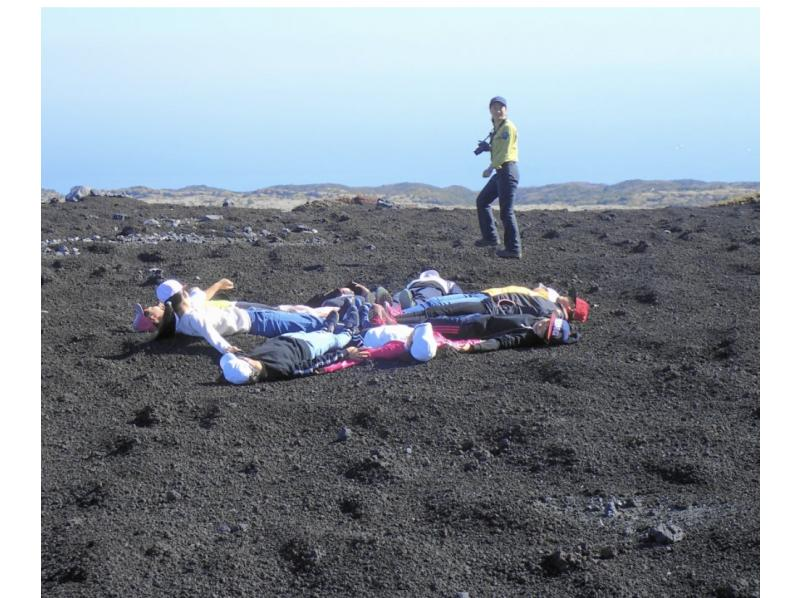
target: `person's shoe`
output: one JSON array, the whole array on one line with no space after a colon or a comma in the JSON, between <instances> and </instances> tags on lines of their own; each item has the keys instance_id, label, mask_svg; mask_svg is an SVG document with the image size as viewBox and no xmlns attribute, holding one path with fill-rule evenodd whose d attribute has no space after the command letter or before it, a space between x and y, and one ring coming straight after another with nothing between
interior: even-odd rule
<instances>
[{"instance_id":1,"label":"person's shoe","mask_svg":"<svg viewBox=\"0 0 800 598\"><path fill-rule=\"evenodd\" d=\"M501 258L514 259L521 259L521 252L516 252L505 249L501 249L496 251L496 255Z\"/></svg>"},{"instance_id":2,"label":"person's shoe","mask_svg":"<svg viewBox=\"0 0 800 598\"><path fill-rule=\"evenodd\" d=\"M397 299L400 305L404 310L414 305L413 297L411 293L408 289L403 289L397 293Z\"/></svg>"},{"instance_id":3,"label":"person's shoe","mask_svg":"<svg viewBox=\"0 0 800 598\"><path fill-rule=\"evenodd\" d=\"M381 286L377 286L375 292L375 296L374 303L383 304L387 302L391 303L392 299L391 295L387 289Z\"/></svg>"},{"instance_id":4,"label":"person's shoe","mask_svg":"<svg viewBox=\"0 0 800 598\"><path fill-rule=\"evenodd\" d=\"M358 308L348 300L346 300L340 309L339 321L344 328L354 333L358 328L360 323L359 318Z\"/></svg>"},{"instance_id":5,"label":"person's shoe","mask_svg":"<svg viewBox=\"0 0 800 598\"><path fill-rule=\"evenodd\" d=\"M323 330L332 333L334 332L339 320L338 311L332 310L326 317L324 320Z\"/></svg>"},{"instance_id":6,"label":"person's shoe","mask_svg":"<svg viewBox=\"0 0 800 598\"><path fill-rule=\"evenodd\" d=\"M474 242L474 246L479 247L494 247L498 246L499 242L481 238Z\"/></svg>"}]
</instances>

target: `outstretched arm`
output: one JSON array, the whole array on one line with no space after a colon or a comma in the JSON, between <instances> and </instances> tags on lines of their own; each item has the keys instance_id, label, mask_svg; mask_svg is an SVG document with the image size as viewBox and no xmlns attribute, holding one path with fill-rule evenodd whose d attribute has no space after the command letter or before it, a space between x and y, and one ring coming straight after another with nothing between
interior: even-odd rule
<instances>
[{"instance_id":1,"label":"outstretched arm","mask_svg":"<svg viewBox=\"0 0 800 598\"><path fill-rule=\"evenodd\" d=\"M204 291L206 296L206 300L211 300L219 291L224 290L232 290L234 287L234 283L230 280L226 278L222 278L210 286Z\"/></svg>"}]
</instances>

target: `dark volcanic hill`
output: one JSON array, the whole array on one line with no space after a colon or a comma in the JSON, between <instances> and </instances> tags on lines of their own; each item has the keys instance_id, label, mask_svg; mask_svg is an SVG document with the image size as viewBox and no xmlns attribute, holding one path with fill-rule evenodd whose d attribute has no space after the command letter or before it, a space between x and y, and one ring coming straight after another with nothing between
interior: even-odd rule
<instances>
[{"instance_id":1,"label":"dark volcanic hill","mask_svg":"<svg viewBox=\"0 0 800 598\"><path fill-rule=\"evenodd\" d=\"M221 220L200 221L210 209L146 204L133 199L90 198L82 202L42 204L42 594L52 596L453 596L462 591L474 596L757 596L759 592L759 205L582 212L530 211L519 214L525 255L521 261L502 261L471 245L478 232L474 212L315 204L293 211L224 209ZM444 353L424 366L365 365L331 375L249 387L219 384L216 352L197 338L154 343L129 330L133 302L153 300L150 268L203 286L225 275L238 283L233 298L292 303L354 279L396 290L420 270L431 266L471 291L509 283L574 287L594 305L580 343L563 347L469 355ZM334 442L342 425L353 430L347 442ZM236 344L252 348L259 340L241 335Z\"/></svg>"}]
</instances>

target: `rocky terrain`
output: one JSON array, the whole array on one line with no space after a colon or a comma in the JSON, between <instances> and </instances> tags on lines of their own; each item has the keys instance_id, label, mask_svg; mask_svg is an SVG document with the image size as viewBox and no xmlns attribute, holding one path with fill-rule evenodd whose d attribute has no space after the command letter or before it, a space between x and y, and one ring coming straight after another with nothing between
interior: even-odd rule
<instances>
[{"instance_id":1,"label":"rocky terrain","mask_svg":"<svg viewBox=\"0 0 800 598\"><path fill-rule=\"evenodd\" d=\"M759 596L759 282L760 206L756 202L709 208L521 212L524 259L507 262L471 245L478 230L474 212L315 203L289 211L151 204L128 198L92 197L73 203L41 204L42 373L41 590L45 596L594 596L680 596L744 597ZM199 338L153 342L129 329L133 302L150 302L160 275L205 286L226 275L238 285L230 297L278 303L296 302L352 279L397 290L412 276L431 266L471 291L504 284L573 286L594 306L577 345L476 355L444 353L425 365L365 365L329 375L244 388L220 383L216 352ZM259 339L239 335L237 345L252 348Z\"/></svg>"}]
</instances>

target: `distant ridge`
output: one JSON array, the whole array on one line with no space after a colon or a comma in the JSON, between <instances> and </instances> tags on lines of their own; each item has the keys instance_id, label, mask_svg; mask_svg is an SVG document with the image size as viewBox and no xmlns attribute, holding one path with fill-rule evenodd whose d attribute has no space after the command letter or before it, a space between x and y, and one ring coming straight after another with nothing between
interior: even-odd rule
<instances>
[{"instance_id":1,"label":"distant ridge","mask_svg":"<svg viewBox=\"0 0 800 598\"><path fill-rule=\"evenodd\" d=\"M478 192L459 185L441 187L420 183L402 182L378 186L354 187L332 183L295 185L278 185L240 192L204 185L192 185L174 189L159 189L142 186L135 186L113 190L113 194L126 195L151 203L174 203L188 205L220 205L226 201L238 207L259 207L290 208L309 201L359 195L382 198L399 206L411 206L472 207ZM530 207L560 209L600 208L604 207L653 208L672 206L699 207L713 205L760 191L760 182L710 182L690 179L668 180L652 180L632 179L609 185L581 181L519 188L516 202L519 207ZM64 198L59 192L42 188L42 202L54 197Z\"/></svg>"}]
</instances>

